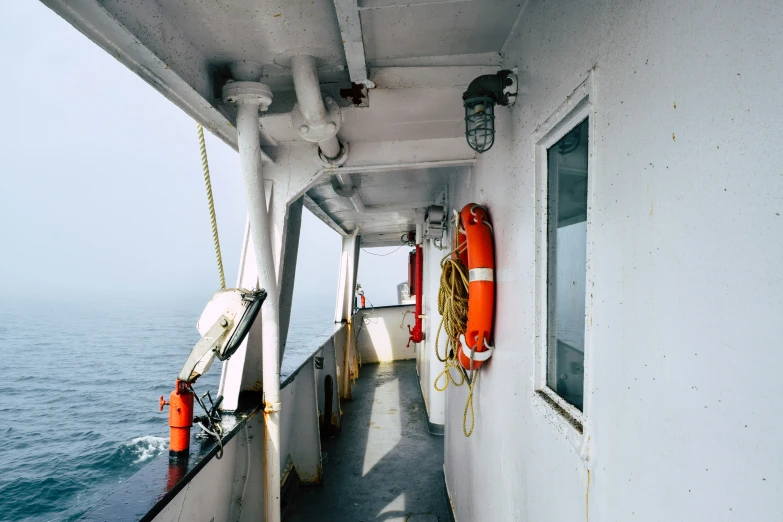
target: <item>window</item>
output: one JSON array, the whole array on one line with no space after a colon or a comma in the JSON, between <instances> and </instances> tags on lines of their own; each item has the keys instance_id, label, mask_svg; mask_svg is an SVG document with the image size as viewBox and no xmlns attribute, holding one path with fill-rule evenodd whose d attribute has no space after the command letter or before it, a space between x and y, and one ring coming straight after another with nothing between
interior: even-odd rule
<instances>
[{"instance_id":1,"label":"window","mask_svg":"<svg viewBox=\"0 0 783 522\"><path fill-rule=\"evenodd\" d=\"M587 246L588 119L585 119L547 150L547 291L546 295L547 339L546 385L568 403L583 412Z\"/></svg>"}]
</instances>

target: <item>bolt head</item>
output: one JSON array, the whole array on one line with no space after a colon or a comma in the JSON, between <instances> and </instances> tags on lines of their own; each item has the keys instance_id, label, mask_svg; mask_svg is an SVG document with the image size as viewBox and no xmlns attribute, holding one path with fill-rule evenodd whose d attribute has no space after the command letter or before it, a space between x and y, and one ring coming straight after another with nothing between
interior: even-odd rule
<instances>
[{"instance_id":1,"label":"bolt head","mask_svg":"<svg viewBox=\"0 0 783 522\"><path fill-rule=\"evenodd\" d=\"M226 327L228 325L228 321L224 318L222 320L221 318L220 324L221 326Z\"/></svg>"},{"instance_id":2,"label":"bolt head","mask_svg":"<svg viewBox=\"0 0 783 522\"><path fill-rule=\"evenodd\" d=\"M301 134L306 134L309 132L309 128L307 125L304 125L300 126L299 130Z\"/></svg>"},{"instance_id":3,"label":"bolt head","mask_svg":"<svg viewBox=\"0 0 783 522\"><path fill-rule=\"evenodd\" d=\"M337 126L336 123L332 122L329 122L327 126L328 130L331 132L333 132L337 130Z\"/></svg>"}]
</instances>

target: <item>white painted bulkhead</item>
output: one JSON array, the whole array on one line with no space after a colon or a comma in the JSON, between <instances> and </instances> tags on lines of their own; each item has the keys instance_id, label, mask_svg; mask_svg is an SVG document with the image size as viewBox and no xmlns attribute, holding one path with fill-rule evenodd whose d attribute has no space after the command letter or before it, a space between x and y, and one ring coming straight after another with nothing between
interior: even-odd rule
<instances>
[{"instance_id":1,"label":"white painted bulkhead","mask_svg":"<svg viewBox=\"0 0 783 522\"><path fill-rule=\"evenodd\" d=\"M438 311L438 295L441 272L440 261L449 251L449 242L444 240L445 245L443 251L431 240L425 242L423 249L424 254L424 283L423 308L425 317L423 322L424 334L424 341L417 346L417 352L419 380L427 412L430 428L436 427L440 432L445 422L445 413L446 397L445 393L437 391L434 385L443 370L443 363L436 357L435 348L436 338L441 317ZM446 338L445 331L441 331L438 347L440 353L445 354ZM444 377L438 383L441 388L444 384Z\"/></svg>"},{"instance_id":2,"label":"white painted bulkhead","mask_svg":"<svg viewBox=\"0 0 783 522\"><path fill-rule=\"evenodd\" d=\"M445 474L457 521L779 520L783 511L783 441L779 435L781 400L783 281L779 267L783 254L783 162L772 145L783 132L779 101L783 96L783 10L775 2L542 2L530 0L503 50L504 68L518 67L521 96L512 110L498 109L496 145L480 157L470 177L451 189L455 208L473 200L489 207L495 233L497 292L495 355L483 369L475 398L477 428L471 438L464 438L461 427L466 387L447 390ZM535 392L537 356L541 345L542 291L541 217L545 180L536 169L536 144L545 129L556 124L583 95L575 89L589 81L590 152L588 234L587 344L584 427L582 436Z\"/></svg>"},{"instance_id":3,"label":"white painted bulkhead","mask_svg":"<svg viewBox=\"0 0 783 522\"><path fill-rule=\"evenodd\" d=\"M391 306L375 308L364 308L356 311L353 322L356 330L356 347L362 363L373 363L412 359L416 357L416 349L414 343L408 344L408 327L413 327L414 321L413 305Z\"/></svg>"}]
</instances>

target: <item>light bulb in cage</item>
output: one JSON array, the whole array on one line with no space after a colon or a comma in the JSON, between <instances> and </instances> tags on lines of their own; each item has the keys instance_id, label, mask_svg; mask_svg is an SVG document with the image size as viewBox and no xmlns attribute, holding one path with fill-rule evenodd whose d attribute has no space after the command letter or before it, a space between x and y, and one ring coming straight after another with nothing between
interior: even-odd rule
<instances>
[{"instance_id":1,"label":"light bulb in cage","mask_svg":"<svg viewBox=\"0 0 783 522\"><path fill-rule=\"evenodd\" d=\"M493 98L485 96L477 96L464 101L466 130L466 135L467 141L470 147L477 152L482 153L490 149L494 142L494 109L495 101Z\"/></svg>"},{"instance_id":2,"label":"light bulb in cage","mask_svg":"<svg viewBox=\"0 0 783 522\"><path fill-rule=\"evenodd\" d=\"M463 103L465 111L466 137L469 146L478 153L483 153L490 149L494 143L495 130L494 125L495 114L494 109L495 105L510 105L514 101L517 91L517 84L516 77L510 70L503 70L494 75L486 75L480 76L472 81L463 95Z\"/></svg>"}]
</instances>

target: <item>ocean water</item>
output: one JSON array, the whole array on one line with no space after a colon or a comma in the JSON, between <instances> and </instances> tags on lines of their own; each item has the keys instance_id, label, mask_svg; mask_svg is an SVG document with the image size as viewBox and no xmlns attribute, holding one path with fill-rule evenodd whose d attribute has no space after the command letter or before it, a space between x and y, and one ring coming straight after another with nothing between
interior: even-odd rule
<instances>
[{"instance_id":1,"label":"ocean water","mask_svg":"<svg viewBox=\"0 0 783 522\"><path fill-rule=\"evenodd\" d=\"M0 521L73 521L156 456L167 450L167 411L159 412L158 396L168 396L186 356L199 337L195 325L203 304L191 306L160 304L144 308L117 302L85 305L0 306L0 450ZM314 302L294 307L282 374L289 374L333 333L333 310L325 303ZM197 393L210 390L215 397L221 369L217 363L195 385Z\"/></svg>"}]
</instances>

